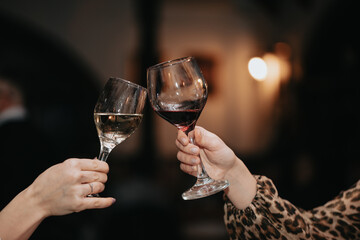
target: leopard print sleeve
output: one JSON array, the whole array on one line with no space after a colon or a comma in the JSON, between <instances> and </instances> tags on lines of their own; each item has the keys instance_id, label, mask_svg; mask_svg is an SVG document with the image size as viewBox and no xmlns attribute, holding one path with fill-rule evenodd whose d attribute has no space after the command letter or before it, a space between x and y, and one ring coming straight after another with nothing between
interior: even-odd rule
<instances>
[{"instance_id":1,"label":"leopard print sleeve","mask_svg":"<svg viewBox=\"0 0 360 240\"><path fill-rule=\"evenodd\" d=\"M337 197L327 203L323 206L318 207L308 212L307 213L312 223L314 230L328 237L328 239L360 239L360 180L349 189L340 193Z\"/></svg>"},{"instance_id":2,"label":"leopard print sleeve","mask_svg":"<svg viewBox=\"0 0 360 240\"><path fill-rule=\"evenodd\" d=\"M360 239L360 208L359 204L360 198L360 181L352 188L341 194L336 198L323 206L314 209L310 211L306 211L293 205L288 201L279 197L277 190L271 180L264 176L255 176L257 180L257 192L252 202L247 208L240 210L235 207L225 195L225 202L225 224L231 239L311 239ZM346 209L347 213L342 212Z\"/></svg>"}]
</instances>

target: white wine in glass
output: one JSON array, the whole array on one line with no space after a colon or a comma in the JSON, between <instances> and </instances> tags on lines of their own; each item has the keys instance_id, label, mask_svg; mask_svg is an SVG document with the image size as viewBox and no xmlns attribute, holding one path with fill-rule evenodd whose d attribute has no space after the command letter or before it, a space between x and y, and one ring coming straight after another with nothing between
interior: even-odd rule
<instances>
[{"instance_id":1,"label":"white wine in glass","mask_svg":"<svg viewBox=\"0 0 360 240\"><path fill-rule=\"evenodd\" d=\"M142 120L143 116L142 114L134 114L112 113L94 113L94 119L100 141L103 145L101 153L99 157L100 160L106 161L106 155L116 146L122 142L130 136L136 129Z\"/></svg>"}]
</instances>

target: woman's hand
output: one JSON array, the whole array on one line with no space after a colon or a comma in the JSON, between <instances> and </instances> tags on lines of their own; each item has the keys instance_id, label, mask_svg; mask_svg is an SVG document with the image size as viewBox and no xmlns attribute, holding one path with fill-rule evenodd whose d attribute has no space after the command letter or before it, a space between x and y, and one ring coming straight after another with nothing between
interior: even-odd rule
<instances>
[{"instance_id":1,"label":"woman's hand","mask_svg":"<svg viewBox=\"0 0 360 240\"><path fill-rule=\"evenodd\" d=\"M224 191L235 206L240 209L244 209L250 204L256 193L256 181L255 179L245 165L223 141L216 135L200 127L196 127L195 130L190 132L188 137L184 132L179 130L176 141L176 145L178 149L177 157L180 162L180 166L181 170L196 177L200 162L200 158L209 176L214 179L227 179L231 185ZM194 138L195 145L190 142L190 138Z\"/></svg>"},{"instance_id":2,"label":"woman's hand","mask_svg":"<svg viewBox=\"0 0 360 240\"><path fill-rule=\"evenodd\" d=\"M88 159L78 159L72 158L51 167L38 176L34 182L26 189L27 193L37 206L44 211L45 217L53 215L62 215L81 211L86 209L101 208L108 207L113 204L114 200L113 198L105 198L87 197L87 195L102 192L106 186L104 184L107 180L107 174L109 170L109 167L107 163L103 161Z\"/></svg>"},{"instance_id":3,"label":"woman's hand","mask_svg":"<svg viewBox=\"0 0 360 240\"><path fill-rule=\"evenodd\" d=\"M227 172L233 168L237 160L237 158L233 151L216 135L208 131L201 127L196 127L194 131L190 132L188 137L185 133L179 130L176 141L176 145L179 150L177 154L177 159L181 162L180 167L183 171L191 175L196 176L197 174L197 167L200 163L200 157L205 168L209 176L214 179L222 179L226 176ZM197 145L190 143L189 137L192 137Z\"/></svg>"},{"instance_id":4,"label":"woman's hand","mask_svg":"<svg viewBox=\"0 0 360 240\"><path fill-rule=\"evenodd\" d=\"M0 213L0 239L15 240L24 240L29 238L41 222L47 217L54 215L63 215L88 209L108 207L114 203L115 199L111 198L106 198L86 197L90 194L98 193L104 191L104 184L107 180L107 174L109 170L108 164L99 160L85 159L68 159L61 163L51 167L38 176L30 186L16 196Z\"/></svg>"}]
</instances>

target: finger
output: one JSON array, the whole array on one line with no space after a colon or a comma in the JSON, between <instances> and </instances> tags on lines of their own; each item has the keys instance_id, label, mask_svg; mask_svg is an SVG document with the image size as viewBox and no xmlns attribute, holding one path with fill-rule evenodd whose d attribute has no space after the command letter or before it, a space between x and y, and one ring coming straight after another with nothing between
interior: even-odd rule
<instances>
[{"instance_id":1,"label":"finger","mask_svg":"<svg viewBox=\"0 0 360 240\"><path fill-rule=\"evenodd\" d=\"M109 169L109 167L107 163L103 161L101 161L94 159L84 159L70 158L72 159L68 159L63 162L64 165L70 168L83 170L88 171L97 171L101 172L108 173Z\"/></svg>"},{"instance_id":2,"label":"finger","mask_svg":"<svg viewBox=\"0 0 360 240\"><path fill-rule=\"evenodd\" d=\"M105 161L101 161L96 159L80 159L81 161L81 170L88 171L95 171L107 173L109 172L109 166Z\"/></svg>"},{"instance_id":3,"label":"finger","mask_svg":"<svg viewBox=\"0 0 360 240\"><path fill-rule=\"evenodd\" d=\"M183 131L179 130L178 129L177 141L180 141L178 142L185 146L188 144L189 144L189 140L185 133Z\"/></svg>"},{"instance_id":4,"label":"finger","mask_svg":"<svg viewBox=\"0 0 360 240\"><path fill-rule=\"evenodd\" d=\"M88 183L82 184L82 196L85 196L102 192L105 188L105 185L103 183L99 182L90 182L92 183Z\"/></svg>"},{"instance_id":5,"label":"finger","mask_svg":"<svg viewBox=\"0 0 360 240\"><path fill-rule=\"evenodd\" d=\"M111 206L115 201L115 199L110 197L106 198L102 197L100 198L96 197L88 198L90 197L86 197L82 199L81 209L77 209L78 212L87 209L96 209L105 208Z\"/></svg>"},{"instance_id":6,"label":"finger","mask_svg":"<svg viewBox=\"0 0 360 240\"><path fill-rule=\"evenodd\" d=\"M214 150L221 142L220 138L216 135L208 131L201 127L196 126L195 131L194 131L196 143L199 146L210 150Z\"/></svg>"},{"instance_id":7,"label":"finger","mask_svg":"<svg viewBox=\"0 0 360 240\"><path fill-rule=\"evenodd\" d=\"M204 147L205 147L204 144L205 144L203 140L204 140L203 136L205 133L204 134L205 130L204 129L200 127L196 127L194 131L194 136L198 145Z\"/></svg>"},{"instance_id":8,"label":"finger","mask_svg":"<svg viewBox=\"0 0 360 240\"><path fill-rule=\"evenodd\" d=\"M201 152L200 151L199 147L193 144L189 144L185 146L180 142L177 139L175 143L179 150L182 150L180 151L190 154L197 155Z\"/></svg>"},{"instance_id":9,"label":"finger","mask_svg":"<svg viewBox=\"0 0 360 240\"><path fill-rule=\"evenodd\" d=\"M194 130L190 131L188 134L189 142L193 144L195 144L195 134Z\"/></svg>"},{"instance_id":10,"label":"finger","mask_svg":"<svg viewBox=\"0 0 360 240\"><path fill-rule=\"evenodd\" d=\"M196 165L200 164L200 159L198 155L190 155L185 153L181 151L180 150L177 154L177 158L180 162L185 164L188 165Z\"/></svg>"},{"instance_id":11,"label":"finger","mask_svg":"<svg viewBox=\"0 0 360 240\"><path fill-rule=\"evenodd\" d=\"M103 173L104 172L88 171L81 171L81 177L80 179L81 183L99 182L104 183L106 182L108 178L107 174Z\"/></svg>"},{"instance_id":12,"label":"finger","mask_svg":"<svg viewBox=\"0 0 360 240\"><path fill-rule=\"evenodd\" d=\"M185 146L177 139L176 138L175 144L179 150L183 151L183 150Z\"/></svg>"},{"instance_id":13,"label":"finger","mask_svg":"<svg viewBox=\"0 0 360 240\"><path fill-rule=\"evenodd\" d=\"M197 176L197 166L186 165L186 164L181 163L180 165L180 169L184 172L188 174L193 176Z\"/></svg>"}]
</instances>

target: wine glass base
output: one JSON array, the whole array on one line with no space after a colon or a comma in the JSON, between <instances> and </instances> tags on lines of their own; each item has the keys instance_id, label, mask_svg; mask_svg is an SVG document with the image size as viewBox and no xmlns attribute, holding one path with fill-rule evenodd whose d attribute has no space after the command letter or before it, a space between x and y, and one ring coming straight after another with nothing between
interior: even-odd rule
<instances>
[{"instance_id":1,"label":"wine glass base","mask_svg":"<svg viewBox=\"0 0 360 240\"><path fill-rule=\"evenodd\" d=\"M182 198L185 200L190 200L197 199L209 196L217 193L225 189L230 185L228 181L226 180L214 180L210 178L205 178L207 179L198 179L194 186L189 189L182 194Z\"/></svg>"}]
</instances>

